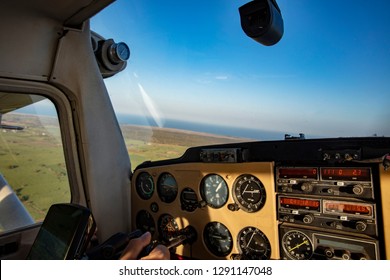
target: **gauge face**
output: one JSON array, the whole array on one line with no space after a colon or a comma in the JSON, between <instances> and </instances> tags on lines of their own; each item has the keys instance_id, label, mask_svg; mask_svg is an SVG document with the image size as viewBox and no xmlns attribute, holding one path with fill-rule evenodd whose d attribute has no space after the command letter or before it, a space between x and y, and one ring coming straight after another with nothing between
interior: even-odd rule
<instances>
[{"instance_id":1,"label":"gauge face","mask_svg":"<svg viewBox=\"0 0 390 280\"><path fill-rule=\"evenodd\" d=\"M193 189L189 188L185 188L181 193L180 197L181 209L185 211L191 212L195 211L198 207L199 203L198 202L197 194L196 193Z\"/></svg>"},{"instance_id":2,"label":"gauge face","mask_svg":"<svg viewBox=\"0 0 390 280\"><path fill-rule=\"evenodd\" d=\"M216 174L210 174L205 177L202 181L200 191L201 189L201 194L204 200L211 207L215 208L219 208L223 206L227 202L228 198L228 187L224 179L220 176Z\"/></svg>"},{"instance_id":3,"label":"gauge face","mask_svg":"<svg viewBox=\"0 0 390 280\"><path fill-rule=\"evenodd\" d=\"M283 235L282 241L282 245L283 249L286 254L290 259L299 260L305 260L310 259L313 253L313 245L309 237L305 234L300 231L296 230L290 230Z\"/></svg>"},{"instance_id":4,"label":"gauge face","mask_svg":"<svg viewBox=\"0 0 390 280\"><path fill-rule=\"evenodd\" d=\"M206 245L210 252L219 257L222 257L227 255L231 252L233 244L232 236L227 227L221 223L217 222L211 222L206 225L203 234L204 241Z\"/></svg>"},{"instance_id":5,"label":"gauge face","mask_svg":"<svg viewBox=\"0 0 390 280\"><path fill-rule=\"evenodd\" d=\"M118 43L114 43L109 46L107 50L107 56L110 61L114 64L117 64L122 63L128 60L130 56L130 50L126 43L120 42Z\"/></svg>"},{"instance_id":6,"label":"gauge face","mask_svg":"<svg viewBox=\"0 0 390 280\"><path fill-rule=\"evenodd\" d=\"M120 42L116 44L114 44L115 50L115 54L118 58L121 61L125 61L129 59L130 57L130 49L127 45L126 43Z\"/></svg>"},{"instance_id":7,"label":"gauge face","mask_svg":"<svg viewBox=\"0 0 390 280\"><path fill-rule=\"evenodd\" d=\"M161 239L166 242L170 241L171 239L176 237L179 230L178 226L174 218L169 214L164 214L159 218L158 223L158 229Z\"/></svg>"},{"instance_id":8,"label":"gauge face","mask_svg":"<svg viewBox=\"0 0 390 280\"><path fill-rule=\"evenodd\" d=\"M253 227L245 227L239 232L237 240L238 247L244 259L257 260L268 260L271 255L271 246L269 240L263 232L257 228Z\"/></svg>"},{"instance_id":9,"label":"gauge face","mask_svg":"<svg viewBox=\"0 0 390 280\"><path fill-rule=\"evenodd\" d=\"M158 194L160 198L163 202L169 203L173 202L176 198L178 193L178 186L174 177L169 173L165 173L161 174L158 180L157 187Z\"/></svg>"},{"instance_id":10,"label":"gauge face","mask_svg":"<svg viewBox=\"0 0 390 280\"><path fill-rule=\"evenodd\" d=\"M152 235L153 236L156 230L155 226L155 222L153 218L149 212L145 210L141 210L137 213L136 218L136 227L142 231L142 232L146 232L149 231Z\"/></svg>"},{"instance_id":11,"label":"gauge face","mask_svg":"<svg viewBox=\"0 0 390 280\"><path fill-rule=\"evenodd\" d=\"M138 194L142 199L146 200L151 198L153 194L154 190L154 184L152 176L148 173L146 172L142 172L137 176L136 181L136 190Z\"/></svg>"},{"instance_id":12,"label":"gauge face","mask_svg":"<svg viewBox=\"0 0 390 280\"><path fill-rule=\"evenodd\" d=\"M252 175L246 174L238 177L235 182L233 188L233 196L236 203L240 205L240 208L247 212L255 212L260 210L264 206L266 199L266 192L264 187L260 180Z\"/></svg>"},{"instance_id":13,"label":"gauge face","mask_svg":"<svg viewBox=\"0 0 390 280\"><path fill-rule=\"evenodd\" d=\"M130 50L126 43L120 42L118 44L117 42L116 48L117 54L119 59L123 61L127 61L129 59L130 55Z\"/></svg>"}]
</instances>

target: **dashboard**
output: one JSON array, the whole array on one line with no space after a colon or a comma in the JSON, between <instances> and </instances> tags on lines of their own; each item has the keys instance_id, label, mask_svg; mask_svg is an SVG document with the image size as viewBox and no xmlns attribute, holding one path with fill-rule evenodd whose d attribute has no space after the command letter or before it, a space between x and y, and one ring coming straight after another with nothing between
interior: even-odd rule
<instances>
[{"instance_id":1,"label":"dashboard","mask_svg":"<svg viewBox=\"0 0 390 280\"><path fill-rule=\"evenodd\" d=\"M191 236L187 241L176 247L174 253L180 258L203 259L291 259L295 260L318 259L340 259L344 260L367 259L385 259L390 257L390 169L390 138L346 138L311 140L293 140L254 142L196 147L188 149L181 158L154 162L146 162L137 167L132 177L131 194L132 228L150 231L155 239L167 245L179 235Z\"/></svg>"}]
</instances>

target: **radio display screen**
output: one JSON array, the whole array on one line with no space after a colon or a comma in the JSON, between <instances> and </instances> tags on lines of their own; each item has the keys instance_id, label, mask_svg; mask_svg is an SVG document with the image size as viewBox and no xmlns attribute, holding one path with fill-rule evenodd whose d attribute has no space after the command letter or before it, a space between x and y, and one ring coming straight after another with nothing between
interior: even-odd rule
<instances>
[{"instance_id":1,"label":"radio display screen","mask_svg":"<svg viewBox=\"0 0 390 280\"><path fill-rule=\"evenodd\" d=\"M322 180L336 180L357 181L371 181L371 173L370 168L321 168L321 174Z\"/></svg>"},{"instance_id":2,"label":"radio display screen","mask_svg":"<svg viewBox=\"0 0 390 280\"><path fill-rule=\"evenodd\" d=\"M281 207L289 209L299 209L320 211L320 200L308 199L304 199L292 197L281 197L279 198L280 206Z\"/></svg>"},{"instance_id":3,"label":"radio display screen","mask_svg":"<svg viewBox=\"0 0 390 280\"><path fill-rule=\"evenodd\" d=\"M311 168L313 167L305 168L301 168L297 167L299 168L279 168L278 170L279 178L284 179L298 178L303 179L317 179L318 175L317 168Z\"/></svg>"},{"instance_id":4,"label":"radio display screen","mask_svg":"<svg viewBox=\"0 0 390 280\"><path fill-rule=\"evenodd\" d=\"M369 204L358 203L350 202L334 201L328 200L324 200L323 203L323 208L325 213L333 213L351 215L357 215L373 217L373 206Z\"/></svg>"}]
</instances>

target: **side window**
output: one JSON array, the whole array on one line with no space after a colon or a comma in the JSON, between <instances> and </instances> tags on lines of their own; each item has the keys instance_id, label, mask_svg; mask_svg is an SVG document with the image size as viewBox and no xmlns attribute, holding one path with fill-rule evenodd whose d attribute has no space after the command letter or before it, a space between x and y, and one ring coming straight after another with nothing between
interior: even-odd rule
<instances>
[{"instance_id":1,"label":"side window","mask_svg":"<svg viewBox=\"0 0 390 280\"><path fill-rule=\"evenodd\" d=\"M51 101L44 97L36 95L6 94L0 93L0 203L0 233L39 222L43 220L50 206L55 203L70 202L71 198L70 189L66 168L60 129L57 113L54 105Z\"/></svg>"}]
</instances>

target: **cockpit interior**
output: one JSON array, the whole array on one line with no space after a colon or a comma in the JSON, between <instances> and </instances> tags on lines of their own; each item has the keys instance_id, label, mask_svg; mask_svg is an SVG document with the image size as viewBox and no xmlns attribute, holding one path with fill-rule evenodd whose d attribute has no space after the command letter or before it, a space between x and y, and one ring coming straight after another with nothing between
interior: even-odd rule
<instances>
[{"instance_id":1,"label":"cockpit interior","mask_svg":"<svg viewBox=\"0 0 390 280\"><path fill-rule=\"evenodd\" d=\"M115 259L123 250L127 242L145 232L151 232L153 245L162 244L169 248L172 259L213 260L390 260L390 136L388 128L389 57L390 41L382 32L387 33L386 25L372 22L363 41L379 48L369 52L362 50L369 67L360 66L356 59L362 49L342 49L343 40L312 46L316 38L339 36L356 48L363 47L339 25L334 34L327 31L328 17L321 34L308 28L316 23L322 8L335 12L334 25L345 13L348 29L366 13L357 3L348 14L345 2L337 9L339 1L305 1L307 6L284 0L222 1L201 1L197 24L206 16L214 19L222 31L213 31L217 26L207 25L202 33L189 21L180 25L168 12L172 11L181 20L188 19L190 11L176 1L160 4L149 1L99 0L1 0L0 9L0 259L8 260L40 257L35 249L51 251L43 257L69 258L50 250L61 242L46 242L48 228L60 236L72 224L65 219L78 212L82 226L72 227L79 239L70 245L73 259ZM262 125L272 128L273 135L285 131L282 137L246 137L238 132L263 130ZM51 208L55 204L59 211L64 204L73 204L76 212L51 216ZM184 125L190 116L206 127L208 131ZM307 125L308 134L286 131L293 124L300 128L301 123ZM308 50L285 49L287 45L299 46L300 40L308 40ZM352 84L333 88L334 96L327 92L336 80ZM340 54L325 57L327 50L340 48ZM378 12L385 12L390 4L382 2ZM389 23L388 17L376 16L374 20ZM199 34L216 38L219 42L203 39ZM325 122L330 123L331 133L320 125ZM177 118L171 127L168 122L175 113ZM169 28L177 28L181 35L170 33ZM362 131L363 135L344 136L349 133ZM294 62L294 67L286 67L285 61ZM328 81L325 74L338 74ZM221 46L238 48L227 52ZM313 8L311 15L303 6ZM323 80L329 88L321 89ZM225 134L218 129L232 129ZM362 108L354 107L357 99ZM362 32L352 29L354 36ZM240 58L250 52L252 57ZM301 65L307 70L296 70ZM317 59L321 66L314 66Z\"/></svg>"},{"instance_id":2,"label":"cockpit interior","mask_svg":"<svg viewBox=\"0 0 390 280\"><path fill-rule=\"evenodd\" d=\"M180 159L162 162L143 163L133 174L132 187L132 226L153 232L156 237L167 241L186 227L191 227L196 233L197 238L190 244L177 248L177 253L182 256L199 259L322 259L386 259L386 232L388 217L388 186L390 177L387 171L390 158L387 153L388 139L355 139L293 140L233 144L190 148Z\"/></svg>"}]
</instances>

